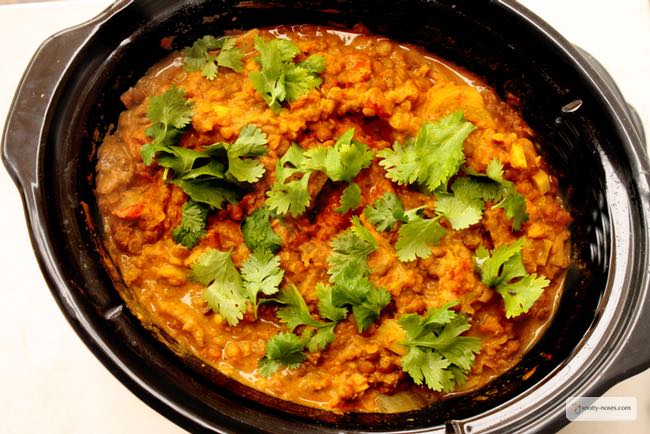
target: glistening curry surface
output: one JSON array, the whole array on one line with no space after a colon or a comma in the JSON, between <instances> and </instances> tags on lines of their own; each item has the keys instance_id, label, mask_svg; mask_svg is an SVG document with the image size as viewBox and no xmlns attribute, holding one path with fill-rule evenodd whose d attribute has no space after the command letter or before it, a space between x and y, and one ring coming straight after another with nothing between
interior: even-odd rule
<instances>
[{"instance_id":1,"label":"glistening curry surface","mask_svg":"<svg viewBox=\"0 0 650 434\"><path fill-rule=\"evenodd\" d=\"M420 407L452 393L477 388L512 367L550 321L569 259L569 214L563 209L556 182L536 150L532 133L515 110L475 77L420 50L362 32L342 32L319 27L301 26L236 34L226 39L204 38L190 49L169 54L122 96L125 107L115 132L99 148L96 190L107 248L128 290L123 296L146 327L160 329L182 348L232 378L275 397L332 411L402 411Z\"/></svg>"}]
</instances>

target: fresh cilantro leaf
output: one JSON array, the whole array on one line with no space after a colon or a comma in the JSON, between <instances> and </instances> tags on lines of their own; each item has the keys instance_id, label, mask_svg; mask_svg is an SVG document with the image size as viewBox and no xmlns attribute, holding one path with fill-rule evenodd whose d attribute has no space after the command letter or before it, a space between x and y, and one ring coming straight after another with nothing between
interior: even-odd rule
<instances>
[{"instance_id":1,"label":"fresh cilantro leaf","mask_svg":"<svg viewBox=\"0 0 650 434\"><path fill-rule=\"evenodd\" d=\"M492 159L488 165L486 171L486 175L501 186L498 198L499 202L492 207L497 208L503 208L507 217L513 221L513 229L517 231L520 230L522 224L528 220L528 215L526 210L525 199L516 189L514 183L505 179L503 175L503 163L496 159Z\"/></svg>"},{"instance_id":2,"label":"fresh cilantro leaf","mask_svg":"<svg viewBox=\"0 0 650 434\"><path fill-rule=\"evenodd\" d=\"M314 352L321 351L325 350L330 343L334 341L335 337L334 330L337 323L335 322L329 322L322 327L318 328L314 334L309 337L306 347L309 352Z\"/></svg>"},{"instance_id":3,"label":"fresh cilantro leaf","mask_svg":"<svg viewBox=\"0 0 650 434\"><path fill-rule=\"evenodd\" d=\"M521 251L524 245L523 238L511 244L504 244L493 250L491 254L482 246L476 250L475 262L479 271L482 283L493 288L504 298L506 317L511 318L527 312L541 295L544 289L550 284L549 280L542 276L539 277L535 274L527 274L522 260Z\"/></svg>"},{"instance_id":4,"label":"fresh cilantro leaf","mask_svg":"<svg viewBox=\"0 0 650 434\"><path fill-rule=\"evenodd\" d=\"M278 311L278 315L281 321L286 324L290 331L294 331L298 326L308 326L317 328L322 327L324 323L319 322L313 318L302 296L298 290L292 283L282 288L277 300L285 305Z\"/></svg>"},{"instance_id":5,"label":"fresh cilantro leaf","mask_svg":"<svg viewBox=\"0 0 650 434\"><path fill-rule=\"evenodd\" d=\"M257 159L253 158L267 153L267 136L261 129L253 125L249 124L241 129L238 137L233 144L218 143L208 148L208 152L221 148L225 149L227 155L228 165L228 169L225 175L229 180L233 181L253 183L257 182L261 178L265 171L264 167Z\"/></svg>"},{"instance_id":6,"label":"fresh cilantro leaf","mask_svg":"<svg viewBox=\"0 0 650 434\"><path fill-rule=\"evenodd\" d=\"M251 251L260 250L268 250L274 253L278 250L282 243L282 239L272 228L270 221L270 210L266 207L262 207L257 209L249 216L244 219L242 226L242 232L245 244Z\"/></svg>"},{"instance_id":7,"label":"fresh cilantro leaf","mask_svg":"<svg viewBox=\"0 0 650 434\"><path fill-rule=\"evenodd\" d=\"M377 247L376 241L368 231L362 225L353 223L354 231L352 228L341 233L334 238L331 242L333 253L327 258L328 266L328 271L330 275L330 281L335 282L339 276L347 272L360 275L366 276L370 274L370 270L367 263L367 258Z\"/></svg>"},{"instance_id":8,"label":"fresh cilantro leaf","mask_svg":"<svg viewBox=\"0 0 650 434\"><path fill-rule=\"evenodd\" d=\"M385 288L378 288L364 276L347 273L338 277L331 290L331 304L337 307L350 306L356 322L358 331L361 332L365 331L374 321L378 319L382 309L392 300L390 294Z\"/></svg>"},{"instance_id":9,"label":"fresh cilantro leaf","mask_svg":"<svg viewBox=\"0 0 650 434\"><path fill-rule=\"evenodd\" d=\"M538 276L535 274L525 276L519 280L514 282L501 285L495 289L503 298L507 317L515 317L527 312L542 294L545 287L549 285L550 281L543 276Z\"/></svg>"},{"instance_id":10,"label":"fresh cilantro leaf","mask_svg":"<svg viewBox=\"0 0 650 434\"><path fill-rule=\"evenodd\" d=\"M431 389L437 391L452 391L454 386L454 378L453 373L449 370L450 362L446 360L439 354L430 350L424 349L415 346L410 348L408 352L401 360L403 370L410 375L414 382L418 385L426 384Z\"/></svg>"},{"instance_id":11,"label":"fresh cilantro leaf","mask_svg":"<svg viewBox=\"0 0 650 434\"><path fill-rule=\"evenodd\" d=\"M180 225L174 228L171 234L175 242L184 246L189 249L193 248L205 234L205 229L207 221L208 208L198 203L187 201L182 208L182 219Z\"/></svg>"},{"instance_id":12,"label":"fresh cilantro leaf","mask_svg":"<svg viewBox=\"0 0 650 434\"><path fill-rule=\"evenodd\" d=\"M309 352L320 351L326 348L335 338L334 329L337 322L323 322L315 320L312 316L302 296L298 290L293 284L283 287L277 300L285 305L278 312L281 321L285 323L292 333L299 326L307 327L303 333L305 344ZM326 317L325 313L321 312L321 317ZM331 308L331 306L326 306L326 309ZM329 311L326 313L332 313L335 311ZM324 303L328 303L325 299Z\"/></svg>"},{"instance_id":13,"label":"fresh cilantro leaf","mask_svg":"<svg viewBox=\"0 0 650 434\"><path fill-rule=\"evenodd\" d=\"M360 332L366 330L379 316L381 311L391 300L390 294L384 288L378 288L367 278L370 273L367 261L367 256L377 248L377 242L370 231L363 224L358 216L352 216L351 221L351 227L332 240L332 253L328 258L330 280L334 286L318 286L317 291L321 314L332 320L340 320L347 315L347 306L351 307Z\"/></svg>"},{"instance_id":14,"label":"fresh cilantro leaf","mask_svg":"<svg viewBox=\"0 0 650 434\"><path fill-rule=\"evenodd\" d=\"M259 292L267 295L275 294L279 290L279 286L284 276L284 272L280 267L280 261L278 256L274 256L269 250L255 250L248 259L243 262L241 269L241 275L243 279L243 293L252 304L253 308L254 316L257 317L258 302L257 300Z\"/></svg>"},{"instance_id":15,"label":"fresh cilantro leaf","mask_svg":"<svg viewBox=\"0 0 650 434\"><path fill-rule=\"evenodd\" d=\"M456 385L463 382L475 359L475 354L480 351L481 344L479 339L474 337L459 336L471 327L466 317L450 310L454 303L450 303L440 308L430 310L423 316L415 314L406 314L399 319L398 323L406 333L406 341L402 343L408 348L408 352L402 359L402 368L418 385L425 384L432 390L448 392L452 391Z\"/></svg>"},{"instance_id":16,"label":"fresh cilantro leaf","mask_svg":"<svg viewBox=\"0 0 650 434\"><path fill-rule=\"evenodd\" d=\"M211 309L219 314L232 326L236 325L243 318L243 314L246 310L246 299L242 292L243 284L240 274L235 267L231 258L231 251L221 252L214 249L208 249L191 264L190 280L208 285L204 292L204 297Z\"/></svg>"},{"instance_id":17,"label":"fresh cilantro leaf","mask_svg":"<svg viewBox=\"0 0 650 434\"><path fill-rule=\"evenodd\" d=\"M368 280L366 276L351 273L347 273L338 277L332 288L332 302L334 306L340 306L349 305L353 306L362 304L368 297L368 294L376 288L373 283Z\"/></svg>"},{"instance_id":18,"label":"fresh cilantro leaf","mask_svg":"<svg viewBox=\"0 0 650 434\"><path fill-rule=\"evenodd\" d=\"M210 80L214 79L218 72L217 66L226 67L238 72L242 72L243 68L243 53L236 47L234 38L230 37L226 37L216 38L210 35L207 35L202 38L195 41L191 47L186 47L183 51L183 60L185 69L189 72L201 71L204 76ZM217 50L220 50L217 55L211 53Z\"/></svg>"},{"instance_id":19,"label":"fresh cilantro leaf","mask_svg":"<svg viewBox=\"0 0 650 434\"><path fill-rule=\"evenodd\" d=\"M344 181L351 182L358 173L363 169L369 167L373 159L373 154L366 145L352 140L355 132L355 128L350 128L338 138L333 147L317 147L307 150L304 155L305 157L304 165L307 169L321 171L327 175L333 181Z\"/></svg>"},{"instance_id":20,"label":"fresh cilantro leaf","mask_svg":"<svg viewBox=\"0 0 650 434\"><path fill-rule=\"evenodd\" d=\"M342 136L332 148L319 147L305 151L294 143L287 152L276 164L276 180L268 194L267 206L280 214L290 213L293 217L302 214L308 208L311 198L308 190L310 173L317 170L321 171L334 181L351 181L361 169L368 166L372 160L372 154L365 145L351 141L355 129L350 129ZM360 200L360 188L352 182L345 190L342 199L341 207L336 211L344 212L357 207Z\"/></svg>"},{"instance_id":21,"label":"fresh cilantro leaf","mask_svg":"<svg viewBox=\"0 0 650 434\"><path fill-rule=\"evenodd\" d=\"M303 213L309 205L311 199L308 191L309 179L310 174L303 169L304 151L294 143L281 159L277 161L275 174L276 180L267 193L267 206L272 210L280 214L285 214L289 213L293 216L297 216Z\"/></svg>"},{"instance_id":22,"label":"fresh cilantro leaf","mask_svg":"<svg viewBox=\"0 0 650 434\"><path fill-rule=\"evenodd\" d=\"M406 223L409 220L405 214L403 206L400 200L396 194L391 192L386 192L371 205L367 206L364 210L364 213L369 222L375 226L378 231L383 231L390 230L398 222Z\"/></svg>"},{"instance_id":23,"label":"fresh cilantro leaf","mask_svg":"<svg viewBox=\"0 0 650 434\"><path fill-rule=\"evenodd\" d=\"M352 216L350 220L351 221L351 225L349 230L353 232L355 236L368 245L374 251L377 247L377 242L372 234L363 224L358 216Z\"/></svg>"},{"instance_id":24,"label":"fresh cilantro leaf","mask_svg":"<svg viewBox=\"0 0 650 434\"><path fill-rule=\"evenodd\" d=\"M404 145L395 143L392 149L388 148L377 153L382 159L379 164L386 169L388 178L402 185L416 182L432 191L441 186L445 186L449 179L457 172L464 160L463 144L468 135L475 129L474 125L464 119L462 111L457 111L435 122L427 122L422 125L416 138L410 140Z\"/></svg>"},{"instance_id":25,"label":"fresh cilantro leaf","mask_svg":"<svg viewBox=\"0 0 650 434\"><path fill-rule=\"evenodd\" d=\"M225 179L226 168L222 163L214 159L210 159L204 164L194 164L192 168L185 172L175 172L174 174L173 181L216 181ZM164 154L156 158L160 164L165 155ZM173 146L168 148L181 149L185 149ZM167 174L163 177L167 180Z\"/></svg>"},{"instance_id":26,"label":"fresh cilantro leaf","mask_svg":"<svg viewBox=\"0 0 650 434\"><path fill-rule=\"evenodd\" d=\"M158 123L168 127L172 127L175 129L181 129L185 127L190 123L193 112L193 104L191 100L186 99L184 90L176 87L172 87L159 96L154 96L150 98L147 115L148 119L154 124Z\"/></svg>"},{"instance_id":27,"label":"fresh cilantro leaf","mask_svg":"<svg viewBox=\"0 0 650 434\"><path fill-rule=\"evenodd\" d=\"M285 214L289 213L293 216L301 215L307 208L310 202L310 197L308 189L309 181L309 174L305 174L300 180L293 180L286 183L274 184L268 193L267 205L280 214Z\"/></svg>"},{"instance_id":28,"label":"fresh cilantro leaf","mask_svg":"<svg viewBox=\"0 0 650 434\"><path fill-rule=\"evenodd\" d=\"M524 239L522 238L511 244L504 244L493 250L491 255L485 247L481 246L476 250L476 256L475 261L480 273L482 282L487 286L494 287L517 277L521 277L526 274L521 257L521 251L524 245Z\"/></svg>"},{"instance_id":29,"label":"fresh cilantro leaf","mask_svg":"<svg viewBox=\"0 0 650 434\"><path fill-rule=\"evenodd\" d=\"M298 66L303 68L307 70L313 74L322 74L325 70L325 58L321 55L311 55L304 61L299 63Z\"/></svg>"},{"instance_id":30,"label":"fresh cilantro leaf","mask_svg":"<svg viewBox=\"0 0 650 434\"><path fill-rule=\"evenodd\" d=\"M361 199L361 190L358 184L352 182L345 188L341 196L340 203L340 207L336 208L335 211L341 213L345 213L351 210L355 209L359 206Z\"/></svg>"},{"instance_id":31,"label":"fresh cilantro leaf","mask_svg":"<svg viewBox=\"0 0 650 434\"><path fill-rule=\"evenodd\" d=\"M236 46L236 42L235 38L229 37L225 37L220 51L216 58L217 65L221 67L226 67L238 73L243 71L243 60L244 54Z\"/></svg>"},{"instance_id":32,"label":"fresh cilantro leaf","mask_svg":"<svg viewBox=\"0 0 650 434\"><path fill-rule=\"evenodd\" d=\"M221 209L227 203L236 204L238 201L239 194L236 187L219 181L214 179L199 179L195 180L175 179L171 182L180 188L190 197L192 201L205 204L215 209Z\"/></svg>"},{"instance_id":33,"label":"fresh cilantro leaf","mask_svg":"<svg viewBox=\"0 0 650 434\"><path fill-rule=\"evenodd\" d=\"M501 183L505 181L504 176L504 171L502 162L495 158L488 163L486 170L486 176L495 181ZM476 174L479 175L481 174Z\"/></svg>"},{"instance_id":34,"label":"fresh cilantro leaf","mask_svg":"<svg viewBox=\"0 0 650 434\"><path fill-rule=\"evenodd\" d=\"M158 164L165 168L164 179L168 179L169 171L173 171L173 178L171 182L178 186L195 202L205 204L215 209L221 209L225 203L237 203L240 195L240 187L239 182L257 182L264 173L264 168L258 160L252 158L266 153L266 136L260 129L253 125L246 125L241 130L238 138L233 144L217 143L207 147L200 151L172 145L147 148L147 152L154 151L149 158L156 158Z\"/></svg>"},{"instance_id":35,"label":"fresh cilantro leaf","mask_svg":"<svg viewBox=\"0 0 650 434\"><path fill-rule=\"evenodd\" d=\"M159 149L155 156L156 160L160 166L165 167L164 179L168 179L170 169L173 173L175 178L180 178L188 175L192 170L195 165L200 166L205 163L211 164L210 155L204 152L182 147L170 145ZM214 161L215 165L211 165L210 169L215 177L222 179L225 174L225 168L221 163Z\"/></svg>"},{"instance_id":36,"label":"fresh cilantro leaf","mask_svg":"<svg viewBox=\"0 0 650 434\"><path fill-rule=\"evenodd\" d=\"M335 306L332 299L332 287L321 283L318 283L316 287L316 293L318 300L318 307L321 317L336 322L342 321L348 314L347 308Z\"/></svg>"},{"instance_id":37,"label":"fresh cilantro leaf","mask_svg":"<svg viewBox=\"0 0 650 434\"><path fill-rule=\"evenodd\" d=\"M297 65L292 61L300 52L299 48L291 41L284 39L275 39L267 41L258 36L255 40L255 47L260 54L256 60L260 67L260 71L250 72L249 77L255 88L264 99L270 108L276 113L280 111L281 103L298 99L312 89L319 87L323 80L317 75L324 70L324 59L320 56L311 56L303 62Z\"/></svg>"},{"instance_id":38,"label":"fresh cilantro leaf","mask_svg":"<svg viewBox=\"0 0 650 434\"><path fill-rule=\"evenodd\" d=\"M293 369L298 368L306 359L304 352L305 346L305 342L299 337L292 333L283 332L277 334L267 341L265 349L265 355L260 361L258 367L260 374L266 377L273 375L279 369L284 366Z\"/></svg>"},{"instance_id":39,"label":"fresh cilantro leaf","mask_svg":"<svg viewBox=\"0 0 650 434\"><path fill-rule=\"evenodd\" d=\"M366 299L360 304L352 307L352 312L355 318L358 330L361 332L366 330L369 326L379 318L381 312L391 301L391 294L384 288L380 288L374 287L367 295Z\"/></svg>"},{"instance_id":40,"label":"fresh cilantro leaf","mask_svg":"<svg viewBox=\"0 0 650 434\"><path fill-rule=\"evenodd\" d=\"M515 190L513 183L511 188L507 188L503 195L503 199L493 207L498 208L503 208L507 217L513 221L512 228L516 231L520 230L522 224L528 220L528 216L526 208L525 198Z\"/></svg>"},{"instance_id":41,"label":"fresh cilantro leaf","mask_svg":"<svg viewBox=\"0 0 650 434\"><path fill-rule=\"evenodd\" d=\"M462 177L453 182L451 189L454 195L439 194L436 203L436 212L446 218L455 230L465 229L481 220L483 213L484 201L495 198L497 194L498 187L491 183L485 183L471 177Z\"/></svg>"},{"instance_id":42,"label":"fresh cilantro leaf","mask_svg":"<svg viewBox=\"0 0 650 434\"><path fill-rule=\"evenodd\" d=\"M316 73L302 66L289 63L284 66L284 83L286 91L286 101L294 101L306 94L311 90L319 87L322 83L322 78Z\"/></svg>"},{"instance_id":43,"label":"fresh cilantro leaf","mask_svg":"<svg viewBox=\"0 0 650 434\"><path fill-rule=\"evenodd\" d=\"M140 152L144 162L148 167L152 162L153 158L158 151L165 147L173 144L181 134L183 129L191 122L191 118L193 114L193 103L189 100L185 98L185 92L181 89L176 87L172 87L161 95L151 97L149 101L147 116L152 125L144 132L148 137L152 138L152 142L143 145Z\"/></svg>"},{"instance_id":44,"label":"fresh cilantro leaf","mask_svg":"<svg viewBox=\"0 0 650 434\"><path fill-rule=\"evenodd\" d=\"M407 223L402 225L398 232L398 239L395 245L397 255L400 261L406 262L415 260L417 257L425 259L429 257L431 253L431 249L430 245L435 245L445 236L446 230L438 223L439 217L429 219L421 217L416 214Z\"/></svg>"}]
</instances>

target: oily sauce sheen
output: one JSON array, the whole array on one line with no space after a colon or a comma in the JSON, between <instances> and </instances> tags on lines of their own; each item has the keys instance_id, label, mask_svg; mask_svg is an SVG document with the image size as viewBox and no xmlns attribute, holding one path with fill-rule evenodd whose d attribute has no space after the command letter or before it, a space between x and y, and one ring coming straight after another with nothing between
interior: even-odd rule
<instances>
[{"instance_id":1,"label":"oily sauce sheen","mask_svg":"<svg viewBox=\"0 0 650 434\"><path fill-rule=\"evenodd\" d=\"M229 377L272 396L308 406L339 412L383 412L411 410L434 402L446 395L415 385L401 367L396 319L406 313L421 313L457 300L455 309L470 317L471 329L465 334L481 338L481 347L466 383L453 393L476 389L515 365L551 320L569 261L569 215L563 207L556 182L536 150L532 132L517 113L478 78L414 46L406 45L356 29L348 33L311 25L247 31L236 35L238 47L245 53L243 74L222 67L214 80L208 80L199 72L186 72L180 52L174 52L154 66L121 99L127 109L120 115L116 132L106 137L98 152L96 192L107 250L126 289L122 292L129 308L147 327L171 340L176 351L195 356ZM354 126L356 140L377 151L415 136L423 122L440 118L458 109L476 128L464 142L465 166L481 174L495 157L504 164L505 176L525 198L528 219L516 233L503 209L486 206L481 222L461 231L450 230L427 258L401 263L393 251L397 232L373 232L379 246L368 258L371 282L390 291L392 302L370 328L359 334L351 314L335 327L336 339L323 351L310 353L298 369L284 369L267 378L256 372L268 339L287 328L278 320L276 303L261 304L256 320L249 309L237 326L231 326L209 308L203 297L205 286L188 280L190 265L206 248L229 251L237 269L250 254L240 228L242 220L263 205L274 178L275 164L294 141L306 149L316 146L331 146L342 133ZM144 132L151 124L147 116L148 100L174 86L182 88L194 104L193 120L177 145L196 149L217 142L233 143L243 125L254 124L268 136L268 153L261 157L266 173L238 203L209 214L206 236L190 250L172 240L171 231L181 222L181 209L188 197L178 187L164 180L161 166L143 164L140 148L151 140ZM336 213L343 187L314 177L310 190L314 195L308 213L271 220L283 243L278 252L286 283L294 283L317 318L315 284L328 281L327 264L332 238L349 227L350 219L387 192L396 192L407 210L436 202L432 195L390 181L376 159L354 179L361 188L361 206L350 213ZM258 34L268 40L282 35L297 44L304 56L320 53L325 59L322 85L273 114L246 76L258 68L253 40ZM508 319L504 314L503 298L482 283L475 270L474 253L481 244L490 249L524 238L522 257L527 272L545 276L551 283L527 313Z\"/></svg>"}]
</instances>

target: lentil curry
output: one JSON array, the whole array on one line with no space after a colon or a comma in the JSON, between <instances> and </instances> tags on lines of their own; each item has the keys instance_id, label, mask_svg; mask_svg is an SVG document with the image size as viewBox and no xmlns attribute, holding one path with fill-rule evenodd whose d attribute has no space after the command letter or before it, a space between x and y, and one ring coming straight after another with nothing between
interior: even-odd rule
<instances>
[{"instance_id":1,"label":"lentil curry","mask_svg":"<svg viewBox=\"0 0 650 434\"><path fill-rule=\"evenodd\" d=\"M348 33L313 25L247 31L220 38L207 36L156 64L121 99L127 109L120 115L116 131L105 139L98 152L96 191L106 247L126 289L122 295L142 324L167 336L181 349L237 381L280 399L335 412L397 412L423 407L447 395L479 388L517 363L552 317L569 261L569 215L563 207L556 181L536 150L532 132L517 112L478 78L418 48L369 34L359 27Z\"/></svg>"}]
</instances>

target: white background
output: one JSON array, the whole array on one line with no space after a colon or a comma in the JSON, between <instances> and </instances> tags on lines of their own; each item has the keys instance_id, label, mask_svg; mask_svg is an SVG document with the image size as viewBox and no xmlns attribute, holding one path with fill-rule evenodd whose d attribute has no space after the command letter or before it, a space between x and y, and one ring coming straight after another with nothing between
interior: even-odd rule
<instances>
[{"instance_id":1,"label":"white background","mask_svg":"<svg viewBox=\"0 0 650 434\"><path fill-rule=\"evenodd\" d=\"M46 286L36 263L28 237L19 194L5 171L0 168L0 199L3 204L0 214L0 310L0 432L7 433L179 433L183 431L140 401L115 379L86 348L64 320ZM647 130L650 126L650 17L648 0L527 0L522 2L561 32L566 38L587 50L603 63L616 80L627 100L640 111ZM36 48L49 34L91 18L110 2L106 0L69 0L19 5L0 5L0 42L3 61L0 70L0 130L3 126L9 105L20 76ZM607 395L637 397L639 406L638 420L634 422L572 423L563 433L608 433L617 430L628 433L645 433L650 431L650 370L613 388Z\"/></svg>"}]
</instances>

